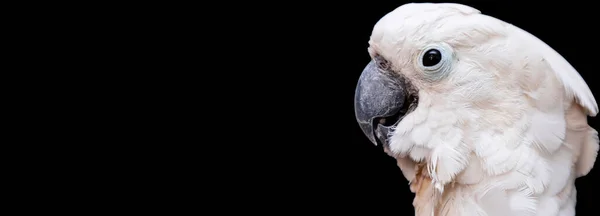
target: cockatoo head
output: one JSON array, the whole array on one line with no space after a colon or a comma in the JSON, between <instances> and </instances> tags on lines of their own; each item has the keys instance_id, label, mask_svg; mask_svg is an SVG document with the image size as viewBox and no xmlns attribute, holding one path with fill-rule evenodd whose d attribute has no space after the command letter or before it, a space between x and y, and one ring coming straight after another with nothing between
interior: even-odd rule
<instances>
[{"instance_id":1,"label":"cockatoo head","mask_svg":"<svg viewBox=\"0 0 600 216\"><path fill-rule=\"evenodd\" d=\"M575 97L589 115L595 115L598 109L590 90L574 69L557 53L538 39L523 30L495 18L481 14L477 9L465 5L449 3L411 3L399 7L381 18L374 27L369 42L368 52L372 60L365 68L358 82L355 97L355 110L358 123L371 142L384 145L387 152L395 155L404 155L412 151L411 157L416 160L422 160L430 153L424 149L432 149L441 142L468 143L479 137L481 131L503 131L511 128L518 134L530 126L526 123L520 128L514 126L516 122L529 122L536 116L526 115L532 107L548 112L564 108L562 103L569 103L569 97Z\"/></svg>"}]
</instances>

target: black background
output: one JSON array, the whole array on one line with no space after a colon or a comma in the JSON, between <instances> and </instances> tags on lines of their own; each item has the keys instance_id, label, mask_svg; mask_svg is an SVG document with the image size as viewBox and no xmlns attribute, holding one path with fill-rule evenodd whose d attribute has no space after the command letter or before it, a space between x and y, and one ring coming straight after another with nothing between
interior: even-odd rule
<instances>
[{"instance_id":1,"label":"black background","mask_svg":"<svg viewBox=\"0 0 600 216\"><path fill-rule=\"evenodd\" d=\"M327 5L323 3L311 5L298 4L271 10L278 14L270 18L268 39L257 47L267 49L265 61L278 63L270 66L273 71L264 76L277 78L269 84L276 87L265 90L276 100L269 112L269 130L280 136L273 140L263 139L275 160L264 160L267 165L275 168L269 173L275 176L265 182L280 195L294 198L273 197L279 202L260 205L266 207L270 204L280 206L291 204L290 211L307 211L318 213L377 215L389 214L400 215L413 215L412 201L413 195L394 160L368 141L355 121L353 102L354 91L359 75L370 60L367 50L369 37L374 24L387 13L407 2L401 1L349 1L344 3ZM513 24L537 36L563 55L579 72L600 101L600 92L594 76L598 71L600 56L598 48L598 36L595 32L598 21L597 12L591 5L574 1L549 3L490 1L454 1L472 6L484 13ZM596 167L588 176L577 180L578 197L577 215L596 215L594 195L600 193L596 182L600 181L600 167ZM590 118L589 122L592 127L599 129L598 119Z\"/></svg>"}]
</instances>

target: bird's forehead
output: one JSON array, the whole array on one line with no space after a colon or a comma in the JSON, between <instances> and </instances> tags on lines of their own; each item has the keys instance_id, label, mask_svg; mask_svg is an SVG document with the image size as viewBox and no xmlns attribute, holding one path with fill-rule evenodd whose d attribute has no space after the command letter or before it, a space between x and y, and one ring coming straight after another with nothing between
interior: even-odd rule
<instances>
[{"instance_id":1,"label":"bird's forehead","mask_svg":"<svg viewBox=\"0 0 600 216\"><path fill-rule=\"evenodd\" d=\"M372 32L370 41L371 49L382 54L386 52L398 52L402 46L416 45L418 44L405 44L406 40L410 39L412 43L418 42L425 37L431 28L436 26L440 21L447 17L460 14L465 15L480 13L477 9L465 5L450 3L409 3L401 6L390 12L381 18L375 25ZM384 47L391 50L383 50Z\"/></svg>"}]
</instances>

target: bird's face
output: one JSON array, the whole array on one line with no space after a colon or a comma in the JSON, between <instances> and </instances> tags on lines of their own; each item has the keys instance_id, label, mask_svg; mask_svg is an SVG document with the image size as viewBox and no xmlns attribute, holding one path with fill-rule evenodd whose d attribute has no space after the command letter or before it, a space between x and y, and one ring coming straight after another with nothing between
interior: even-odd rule
<instances>
[{"instance_id":1,"label":"bird's face","mask_svg":"<svg viewBox=\"0 0 600 216\"><path fill-rule=\"evenodd\" d=\"M501 35L502 26L492 26L494 30L486 30L487 26L478 24L478 19L474 19L469 16L480 12L476 9L458 4L408 4L400 7L384 16L374 27L369 43L368 51L372 59L364 69L359 79L355 94L355 114L361 129L372 143L389 147L391 137L405 135L426 118L430 121L439 121L441 125L446 119L448 124L453 124L467 118L473 118L480 114L473 107L482 102L494 100L502 100L506 98L493 98L495 94L489 94L499 88L498 73L490 73L496 64L485 62L486 58L500 61L507 55L501 54L495 59L493 54L481 55L489 49L478 49L478 47L491 47L485 44L494 39L495 35ZM414 136L430 136L437 131L428 130ZM440 113L434 116L432 112Z\"/></svg>"}]
</instances>

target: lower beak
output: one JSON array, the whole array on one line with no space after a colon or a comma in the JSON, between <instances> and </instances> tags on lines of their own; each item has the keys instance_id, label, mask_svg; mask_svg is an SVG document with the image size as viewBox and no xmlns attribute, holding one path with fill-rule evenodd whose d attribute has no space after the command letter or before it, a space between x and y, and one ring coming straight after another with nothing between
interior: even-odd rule
<instances>
[{"instance_id":1,"label":"lower beak","mask_svg":"<svg viewBox=\"0 0 600 216\"><path fill-rule=\"evenodd\" d=\"M354 105L357 122L364 133L371 142L376 145L380 143L387 147L388 143L388 137L390 136L392 128L398 123L403 115L402 108L405 106L407 95L404 84L399 78L391 72L378 68L375 62L371 61L364 69L360 77L356 88Z\"/></svg>"}]
</instances>

